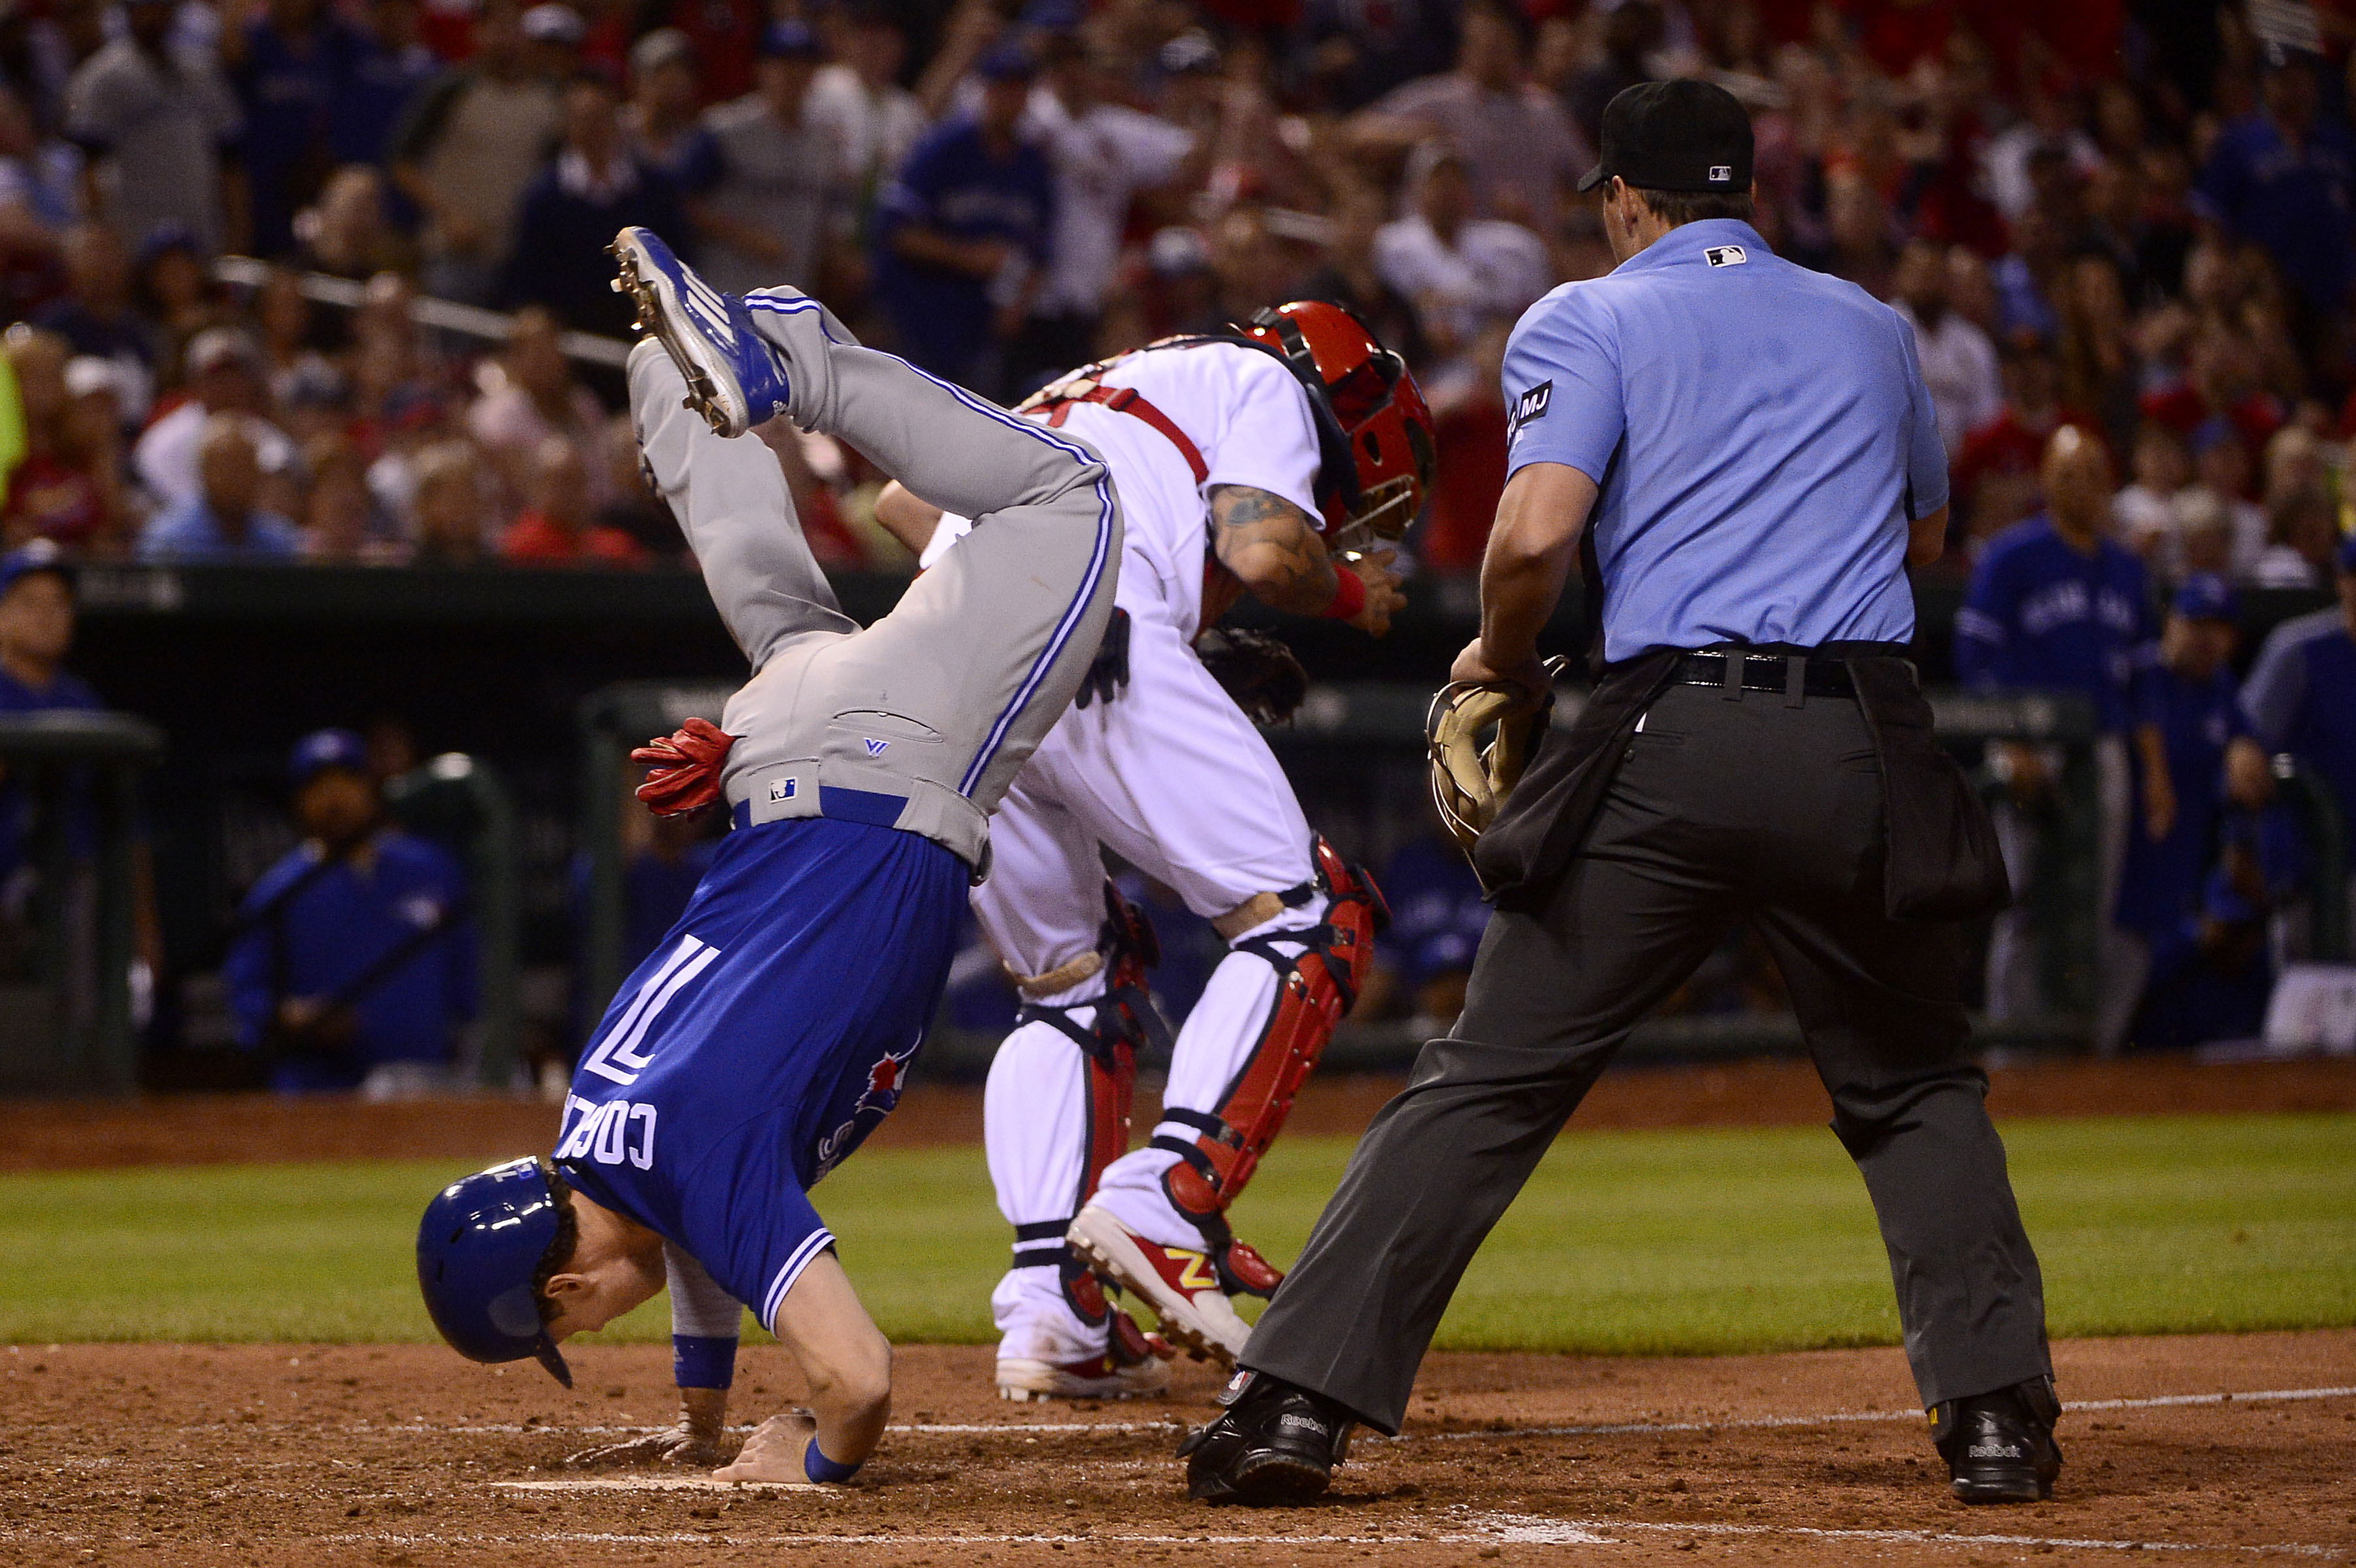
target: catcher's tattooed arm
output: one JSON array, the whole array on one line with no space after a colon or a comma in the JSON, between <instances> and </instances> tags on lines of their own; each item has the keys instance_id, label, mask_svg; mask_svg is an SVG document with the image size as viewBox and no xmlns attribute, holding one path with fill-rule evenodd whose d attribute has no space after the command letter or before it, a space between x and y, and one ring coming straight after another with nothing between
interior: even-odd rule
<instances>
[{"instance_id":1,"label":"catcher's tattooed arm","mask_svg":"<svg viewBox=\"0 0 2356 1568\"><path fill-rule=\"evenodd\" d=\"M1460 655L1451 673L1453 680L1481 682L1513 681L1535 694L1545 693L1550 685L1537 653L1537 639L1558 601L1575 557L1580 535L1599 492L1595 480L1566 464L1533 463L1516 471L1504 490L1483 563L1480 585L1483 612L1481 635Z\"/></svg>"},{"instance_id":2,"label":"catcher's tattooed arm","mask_svg":"<svg viewBox=\"0 0 2356 1568\"><path fill-rule=\"evenodd\" d=\"M1320 615L1335 601L1339 571L1351 571L1365 586L1365 604L1348 622L1377 636L1387 632L1390 616L1406 603L1398 587L1402 579L1390 568L1396 553L1386 549L1338 563L1327 551L1313 517L1284 498L1257 487L1225 484L1212 488L1208 497L1213 521L1212 546L1215 556L1254 595L1275 609L1301 615Z\"/></svg>"},{"instance_id":3,"label":"catcher's tattooed arm","mask_svg":"<svg viewBox=\"0 0 2356 1568\"><path fill-rule=\"evenodd\" d=\"M887 483L875 502L875 519L913 555L921 556L930 542L944 510L915 496L895 480Z\"/></svg>"}]
</instances>

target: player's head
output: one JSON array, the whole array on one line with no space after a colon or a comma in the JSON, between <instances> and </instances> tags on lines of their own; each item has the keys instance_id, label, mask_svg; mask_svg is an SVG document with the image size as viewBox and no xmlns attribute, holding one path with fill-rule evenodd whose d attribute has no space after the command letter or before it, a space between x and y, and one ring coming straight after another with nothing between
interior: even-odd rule
<instances>
[{"instance_id":1,"label":"player's head","mask_svg":"<svg viewBox=\"0 0 2356 1568\"><path fill-rule=\"evenodd\" d=\"M1317 488L1329 535L1357 525L1381 539L1398 539L1419 514L1431 484L1437 456L1430 412L1402 357L1384 346L1355 313L1323 301L1299 301L1259 311L1241 331L1277 350L1312 392L1324 457Z\"/></svg>"},{"instance_id":2,"label":"player's head","mask_svg":"<svg viewBox=\"0 0 2356 1568\"><path fill-rule=\"evenodd\" d=\"M0 653L16 653L37 663L53 664L64 657L72 642L75 622L75 595L70 571L55 542L38 539L0 557Z\"/></svg>"},{"instance_id":3,"label":"player's head","mask_svg":"<svg viewBox=\"0 0 2356 1568\"><path fill-rule=\"evenodd\" d=\"M579 1233L568 1190L546 1158L525 1157L490 1168L444 1188L427 1206L418 1232L418 1278L429 1316L447 1343L470 1360L492 1364L533 1357L568 1389L573 1381L550 1325L556 1313L545 1287L575 1252Z\"/></svg>"},{"instance_id":4,"label":"player's head","mask_svg":"<svg viewBox=\"0 0 2356 1568\"><path fill-rule=\"evenodd\" d=\"M330 728L308 734L293 748L288 765L294 813L304 832L335 847L355 842L374 825L381 805L375 779L369 769L367 747L361 736L350 729Z\"/></svg>"},{"instance_id":5,"label":"player's head","mask_svg":"<svg viewBox=\"0 0 2356 1568\"><path fill-rule=\"evenodd\" d=\"M2239 601L2227 579L2214 573L2196 572L2188 577L2176 593L2163 631L2161 651L2163 661L2179 674L2192 681L2206 681L2232 656L2238 636Z\"/></svg>"},{"instance_id":6,"label":"player's head","mask_svg":"<svg viewBox=\"0 0 2356 1568\"><path fill-rule=\"evenodd\" d=\"M2109 454L2100 440L2074 425L2065 424L2057 429L2048 443L2040 475L2047 507L2057 525L2080 531L2098 530L2106 517L2114 485Z\"/></svg>"}]
</instances>

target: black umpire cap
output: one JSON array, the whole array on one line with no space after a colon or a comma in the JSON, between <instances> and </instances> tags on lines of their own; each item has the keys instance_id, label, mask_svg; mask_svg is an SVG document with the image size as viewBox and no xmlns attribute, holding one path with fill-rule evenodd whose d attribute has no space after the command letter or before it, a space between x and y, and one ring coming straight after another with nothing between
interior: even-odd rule
<instances>
[{"instance_id":1,"label":"black umpire cap","mask_svg":"<svg viewBox=\"0 0 2356 1568\"><path fill-rule=\"evenodd\" d=\"M1689 78L1636 84L1617 93L1607 105L1601 126L1601 161L1580 180L1577 188L1585 193L1615 176L1638 188L1681 192L1749 193L1753 178L1753 135L1748 113L1731 92L1710 83Z\"/></svg>"}]
</instances>

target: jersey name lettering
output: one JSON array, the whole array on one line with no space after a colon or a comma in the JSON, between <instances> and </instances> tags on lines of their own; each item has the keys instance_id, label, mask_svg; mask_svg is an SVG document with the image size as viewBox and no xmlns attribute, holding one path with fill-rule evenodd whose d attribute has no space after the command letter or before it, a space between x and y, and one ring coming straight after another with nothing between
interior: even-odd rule
<instances>
[{"instance_id":1,"label":"jersey name lettering","mask_svg":"<svg viewBox=\"0 0 2356 1568\"><path fill-rule=\"evenodd\" d=\"M592 1102L567 1095L566 1116L580 1113L580 1118L561 1139L553 1156L557 1160L584 1159L617 1167L626 1161L640 1170L652 1168L658 1111L656 1106L625 1101Z\"/></svg>"}]
</instances>

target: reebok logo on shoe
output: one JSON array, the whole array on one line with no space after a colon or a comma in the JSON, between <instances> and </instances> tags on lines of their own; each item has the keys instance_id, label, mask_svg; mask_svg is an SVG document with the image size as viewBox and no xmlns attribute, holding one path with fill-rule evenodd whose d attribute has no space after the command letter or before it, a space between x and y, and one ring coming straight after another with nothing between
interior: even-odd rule
<instances>
[{"instance_id":1,"label":"reebok logo on shoe","mask_svg":"<svg viewBox=\"0 0 2356 1568\"><path fill-rule=\"evenodd\" d=\"M2022 1450L2018 1445L1990 1442L1970 1445L1967 1450L1968 1456L1980 1459L1992 1458L2018 1459L2022 1457Z\"/></svg>"},{"instance_id":2,"label":"reebok logo on shoe","mask_svg":"<svg viewBox=\"0 0 2356 1568\"><path fill-rule=\"evenodd\" d=\"M1330 1428L1323 1423L1312 1417L1297 1413L1287 1413L1279 1418L1276 1425L1281 1430L1298 1430L1309 1432L1320 1439L1330 1437Z\"/></svg>"}]
</instances>

